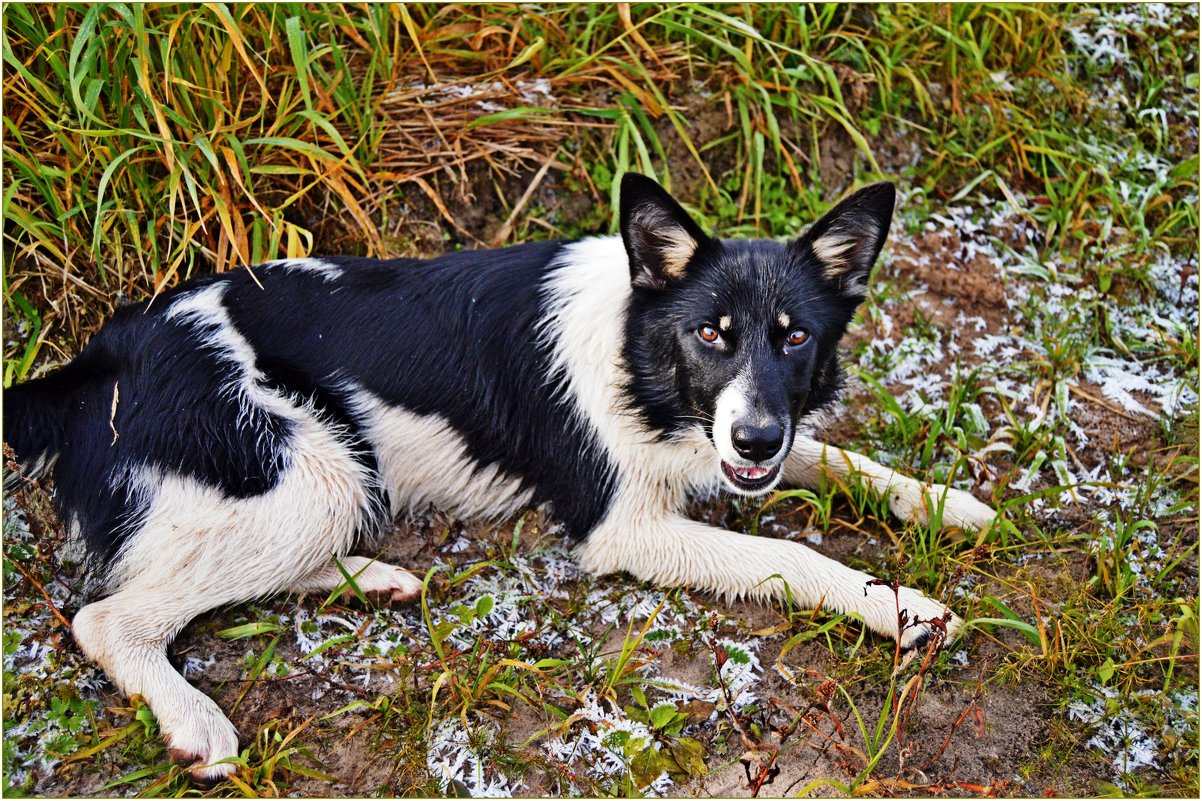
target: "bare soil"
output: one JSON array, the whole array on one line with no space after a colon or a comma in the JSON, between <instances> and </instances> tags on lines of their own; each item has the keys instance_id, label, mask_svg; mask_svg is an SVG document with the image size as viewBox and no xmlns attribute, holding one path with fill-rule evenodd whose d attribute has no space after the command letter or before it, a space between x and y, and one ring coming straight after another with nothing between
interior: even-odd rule
<instances>
[{"instance_id":1,"label":"bare soil","mask_svg":"<svg viewBox=\"0 0 1202 801\"><path fill-rule=\"evenodd\" d=\"M364 711L326 718L349 704L397 694L398 682L410 682L427 694L434 674L430 666L404 671L342 669L336 676L326 672L247 682L247 661L258 652L245 642L222 639L217 632L246 618L238 609L213 611L190 624L170 649L175 665L181 668L190 655L203 658L208 666L190 679L217 700L243 734L270 731L286 736L295 730L307 762L331 780L293 774L287 777L291 795L323 797L405 795L427 786L422 763L395 759L392 738L377 716ZM1036 756L1048 740L1050 688L1030 680L1014 685L981 684L982 671L1006 658L1005 644L978 637L967 644L965 666L945 668L929 678L902 731L903 741L889 750L879 772L893 778L883 793L929 795L934 787L952 795L1000 794L1073 796L1089 793L1092 779L1105 771L1082 757L1067 764L1042 763ZM759 636L763 677L754 690L777 710L806 710L818 683L835 676L855 698L860 715L872 725L886 699L880 679L847 676L847 670L822 643L811 642L791 649L783 663L800 680L788 681L774 668L784 641L800 629ZM795 794L816 777L853 778L863 766L843 745L858 744L853 713L841 697L830 703L830 718L819 720L814 732L803 732L785 741L776 762L781 772L759 794L770 797ZM506 546L512 526L466 527L451 523L448 538L445 519L400 525L387 540L387 556L422 569L435 557L466 566ZM673 789L673 796L749 797L746 773L739 758L746 750L726 717L713 713L710 704L687 732L707 746L710 775ZM537 741L559 722L544 711L519 703L507 714L497 714L505 743L527 752L526 792L536 797L554 787ZM107 749L84 763L65 763L36 786L39 795L65 797L109 795L103 787L132 769L118 749ZM838 522L815 549L842 561L882 569L887 545L870 545L862 533ZM787 621L780 610L749 603L721 604L705 596L693 596L701 607L719 609L735 622L729 630L743 635L780 628ZM714 670L708 653L668 651L657 657L661 673L695 685L705 685ZM314 607L321 599L276 599L260 607L260 615ZM118 711L128 702L109 686L104 695L109 726L124 725ZM277 659L304 666L305 652L285 636L277 646ZM354 623L366 622L374 613L352 605L337 605L331 610ZM598 631L607 638L601 652L612 654L620 650L624 631ZM391 619L424 636L415 610ZM451 555L446 547L462 534L474 544L468 549ZM703 516L724 517L722 502L698 508ZM606 578L636 594L641 586L619 578ZM1059 568L1040 566L1062 581L1073 580ZM820 785L811 795L839 794L830 785ZM835 738L834 719L847 734L846 742ZM770 721L778 725L788 716L778 712ZM959 720L974 705L980 713ZM74 649L69 637L59 647ZM866 530L885 537L869 523Z\"/></svg>"}]
</instances>

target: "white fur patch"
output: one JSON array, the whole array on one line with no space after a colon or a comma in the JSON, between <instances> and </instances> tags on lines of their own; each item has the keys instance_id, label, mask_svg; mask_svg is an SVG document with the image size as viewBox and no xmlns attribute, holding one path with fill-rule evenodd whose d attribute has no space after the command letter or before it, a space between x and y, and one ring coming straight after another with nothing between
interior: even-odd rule
<instances>
[{"instance_id":1,"label":"white fur patch","mask_svg":"<svg viewBox=\"0 0 1202 801\"><path fill-rule=\"evenodd\" d=\"M722 315L719 319L719 329L722 331L729 331L732 325L732 317L729 315Z\"/></svg>"},{"instance_id":2,"label":"white fur patch","mask_svg":"<svg viewBox=\"0 0 1202 801\"><path fill-rule=\"evenodd\" d=\"M193 325L199 338L208 346L216 348L233 368L230 387L243 405L252 404L290 420L296 420L305 415L287 399L278 393L262 386L263 374L256 368L256 355L252 346L234 326L223 303L223 297L228 285L224 283L216 283L184 294L172 302L166 313L166 319Z\"/></svg>"},{"instance_id":3,"label":"white fur patch","mask_svg":"<svg viewBox=\"0 0 1202 801\"><path fill-rule=\"evenodd\" d=\"M303 271L321 276L327 282L335 280L344 274L341 267L316 258L295 258L291 259L276 260L264 263L261 267L274 270Z\"/></svg>"},{"instance_id":4,"label":"white fur patch","mask_svg":"<svg viewBox=\"0 0 1202 801\"><path fill-rule=\"evenodd\" d=\"M599 237L568 244L560 258L562 266L551 271L543 286L545 314L540 335L555 355L549 380L563 383L565 402L572 404L581 418L591 426L616 469L619 485L643 496L646 503L682 507L688 491L699 488L715 489L721 482L717 455L699 423L670 442L659 441L627 407L621 389L628 378L620 363L630 291L629 260L620 237Z\"/></svg>"},{"instance_id":5,"label":"white fur patch","mask_svg":"<svg viewBox=\"0 0 1202 801\"><path fill-rule=\"evenodd\" d=\"M186 575L188 586L201 588L212 599L203 609L279 591L326 565L330 556L348 553L358 532L372 523L371 474L354 458L344 442L310 415L296 418L280 479L270 491L249 498L231 498L219 489L187 477L144 467L129 478L135 492L151 502L141 529L122 552L112 572L110 584L117 589L172 587Z\"/></svg>"},{"instance_id":6,"label":"white fur patch","mask_svg":"<svg viewBox=\"0 0 1202 801\"><path fill-rule=\"evenodd\" d=\"M464 516L494 518L512 514L530 501L531 491L522 489L520 479L503 473L496 465L482 466L470 457L466 441L440 415L419 415L391 405L360 388L352 393L354 412L361 419L365 436L374 445L383 482L391 494L393 517L407 511L411 513L429 506L451 509Z\"/></svg>"},{"instance_id":7,"label":"white fur patch","mask_svg":"<svg viewBox=\"0 0 1202 801\"><path fill-rule=\"evenodd\" d=\"M778 316L777 321L782 329L788 329L791 324L791 318L787 313L781 312Z\"/></svg>"},{"instance_id":8,"label":"white fur patch","mask_svg":"<svg viewBox=\"0 0 1202 801\"><path fill-rule=\"evenodd\" d=\"M746 417L751 406L754 389L751 377L744 372L740 372L722 391L716 399L712 433L716 449L722 460L737 466L747 466L752 464L739 455L732 441L732 430L735 423Z\"/></svg>"},{"instance_id":9,"label":"white fur patch","mask_svg":"<svg viewBox=\"0 0 1202 801\"><path fill-rule=\"evenodd\" d=\"M733 442L733 430L736 424L748 422L755 393L754 379L747 372L740 372L722 391L716 398L712 434L716 450L723 461L736 468L746 468L762 464L747 459L740 455ZM748 490L733 483L723 474L723 479L726 489L740 495L756 496L768 491L773 485L754 490ZM763 464L779 462L779 454Z\"/></svg>"},{"instance_id":10,"label":"white fur patch","mask_svg":"<svg viewBox=\"0 0 1202 801\"><path fill-rule=\"evenodd\" d=\"M240 333L234 328L222 301L228 285L222 281L181 294L172 302L165 315L167 320L177 320L193 324L199 329L206 344L218 348L231 360L243 366L249 365L253 369L255 358L254 350Z\"/></svg>"}]
</instances>

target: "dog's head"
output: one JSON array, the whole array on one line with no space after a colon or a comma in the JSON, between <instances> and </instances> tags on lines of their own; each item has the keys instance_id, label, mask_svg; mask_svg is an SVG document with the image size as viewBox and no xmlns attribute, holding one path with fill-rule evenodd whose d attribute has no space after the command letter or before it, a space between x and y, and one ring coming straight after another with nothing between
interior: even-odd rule
<instances>
[{"instance_id":1,"label":"dog's head","mask_svg":"<svg viewBox=\"0 0 1202 801\"><path fill-rule=\"evenodd\" d=\"M634 404L652 427L667 434L700 424L715 447L722 476L733 491L749 495L767 491L777 483L799 419L833 400L838 388L837 344L866 293L869 275L885 241L892 217L896 191L890 183L875 183L844 199L800 237L787 243L764 240L721 240L708 236L660 186L645 176L627 173L621 185L620 228L630 264L633 289L624 354Z\"/></svg>"}]
</instances>

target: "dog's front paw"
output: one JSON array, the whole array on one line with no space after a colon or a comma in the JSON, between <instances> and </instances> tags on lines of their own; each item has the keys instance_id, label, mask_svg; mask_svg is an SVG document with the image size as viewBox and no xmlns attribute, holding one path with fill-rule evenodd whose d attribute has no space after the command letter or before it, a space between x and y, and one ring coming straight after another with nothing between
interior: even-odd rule
<instances>
[{"instance_id":1,"label":"dog's front paw","mask_svg":"<svg viewBox=\"0 0 1202 801\"><path fill-rule=\"evenodd\" d=\"M195 781L207 784L216 783L233 774L239 766L235 763L221 761L238 756L238 735L235 727L210 700L211 708L207 704L201 709L192 709L193 714L170 726L160 722L171 760L186 770Z\"/></svg>"}]
</instances>

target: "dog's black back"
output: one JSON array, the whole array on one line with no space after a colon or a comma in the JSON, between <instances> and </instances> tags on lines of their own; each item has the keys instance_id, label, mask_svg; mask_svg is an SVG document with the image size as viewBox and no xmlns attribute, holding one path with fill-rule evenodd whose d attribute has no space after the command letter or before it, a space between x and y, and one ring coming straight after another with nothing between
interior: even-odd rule
<instances>
[{"instance_id":1,"label":"dog's black back","mask_svg":"<svg viewBox=\"0 0 1202 801\"><path fill-rule=\"evenodd\" d=\"M31 474L53 459L57 508L78 527L90 551L104 561L113 559L146 510L127 474L144 466L191 477L237 499L269 491L280 478L293 434L289 421L230 392L229 343L208 342L194 320L171 316L174 302L200 290L220 293L219 303L252 352L259 385L295 402L310 405L353 449L369 470L376 469L372 446L364 440L349 399L360 390L418 414L438 414L462 434L472 460L521 478L534 503L549 502L572 536L583 536L604 512L613 478L602 449L590 445L591 435L549 379L551 354L540 338L541 286L563 244L539 243L484 252L460 252L427 261L401 259L386 261L342 257L323 260L326 270L277 265L200 278L149 301L121 309L70 364L50 375L4 391L4 437Z\"/></svg>"}]
</instances>

